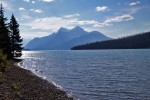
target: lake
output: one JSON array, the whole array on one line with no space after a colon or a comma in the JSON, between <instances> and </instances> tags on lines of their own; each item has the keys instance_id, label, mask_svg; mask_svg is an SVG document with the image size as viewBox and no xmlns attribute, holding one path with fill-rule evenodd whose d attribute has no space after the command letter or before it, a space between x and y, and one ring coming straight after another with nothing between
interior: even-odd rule
<instances>
[{"instance_id":1,"label":"lake","mask_svg":"<svg viewBox=\"0 0 150 100\"><path fill-rule=\"evenodd\" d=\"M66 51L23 51L23 57L22 66L26 69L30 70L37 75L53 83L73 96L75 100L131 100L145 100L150 99L150 49L145 49L135 50L129 49L127 50L97 50L89 51L91 50L83 51L70 51L72 50Z\"/></svg>"}]
</instances>

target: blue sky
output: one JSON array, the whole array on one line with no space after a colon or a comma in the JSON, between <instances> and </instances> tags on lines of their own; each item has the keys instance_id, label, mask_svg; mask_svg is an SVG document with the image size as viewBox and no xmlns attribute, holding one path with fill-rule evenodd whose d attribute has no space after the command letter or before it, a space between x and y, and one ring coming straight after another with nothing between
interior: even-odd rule
<instances>
[{"instance_id":1,"label":"blue sky","mask_svg":"<svg viewBox=\"0 0 150 100\"><path fill-rule=\"evenodd\" d=\"M122 36L131 35L137 33L148 31L150 31L150 0L0 0L3 4L5 11L5 15L9 20L12 13L13 13L17 19L17 20L20 25L20 30L21 36L25 39L31 39L35 37L39 37L46 36L56 31L61 27L64 27L70 29L76 26L80 26L86 30L89 31L99 31L108 36L113 38L117 38Z\"/></svg>"}]
</instances>

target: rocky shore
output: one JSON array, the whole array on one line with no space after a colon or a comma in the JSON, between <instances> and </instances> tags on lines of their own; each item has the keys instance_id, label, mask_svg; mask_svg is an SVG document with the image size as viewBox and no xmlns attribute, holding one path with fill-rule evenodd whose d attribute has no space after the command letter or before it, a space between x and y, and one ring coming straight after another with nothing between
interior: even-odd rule
<instances>
[{"instance_id":1,"label":"rocky shore","mask_svg":"<svg viewBox=\"0 0 150 100\"><path fill-rule=\"evenodd\" d=\"M45 80L44 80L39 77L35 75L30 71L23 69L18 66L14 65L14 62L12 61L10 61L9 64L6 69L4 73L0 75L0 100L73 100L73 98L67 96L66 92L59 89L55 86L49 82Z\"/></svg>"}]
</instances>

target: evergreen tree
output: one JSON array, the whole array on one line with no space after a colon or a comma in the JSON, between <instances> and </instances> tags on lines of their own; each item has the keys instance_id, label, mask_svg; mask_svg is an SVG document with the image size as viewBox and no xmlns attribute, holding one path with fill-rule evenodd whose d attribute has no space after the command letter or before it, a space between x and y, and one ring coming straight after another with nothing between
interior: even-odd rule
<instances>
[{"instance_id":1,"label":"evergreen tree","mask_svg":"<svg viewBox=\"0 0 150 100\"><path fill-rule=\"evenodd\" d=\"M12 13L12 16L10 20L9 26L10 30L11 38L10 37L11 43L11 50L14 58L15 57L20 57L22 54L22 49L24 49L20 46L22 46L22 42L23 40L20 35L19 29L19 25L16 20L16 19Z\"/></svg>"},{"instance_id":2,"label":"evergreen tree","mask_svg":"<svg viewBox=\"0 0 150 100\"><path fill-rule=\"evenodd\" d=\"M6 22L7 20L8 19L4 17L4 12L2 4L0 6L0 49L2 49L4 53L5 54L6 54L8 58L11 58L12 56L11 50L10 46L11 46L10 38L10 34L8 28L8 24Z\"/></svg>"}]
</instances>

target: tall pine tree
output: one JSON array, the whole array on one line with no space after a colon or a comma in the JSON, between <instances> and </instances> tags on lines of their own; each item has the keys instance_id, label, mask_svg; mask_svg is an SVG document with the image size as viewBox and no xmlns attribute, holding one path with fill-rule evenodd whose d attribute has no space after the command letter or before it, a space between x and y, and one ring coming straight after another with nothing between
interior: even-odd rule
<instances>
[{"instance_id":1,"label":"tall pine tree","mask_svg":"<svg viewBox=\"0 0 150 100\"><path fill-rule=\"evenodd\" d=\"M12 57L11 48L10 49L11 45L10 38L10 34L8 28L8 23L6 22L7 20L8 19L4 17L4 12L2 4L0 6L0 49L2 49L4 53L9 57L7 58L11 58Z\"/></svg>"},{"instance_id":2,"label":"tall pine tree","mask_svg":"<svg viewBox=\"0 0 150 100\"><path fill-rule=\"evenodd\" d=\"M12 16L10 20L9 26L10 30L11 38L10 37L11 43L11 50L14 58L15 57L20 57L22 54L22 49L24 49L20 46L22 46L22 42L23 40L20 35L19 29L19 25L16 20L16 19L12 13Z\"/></svg>"}]
</instances>

